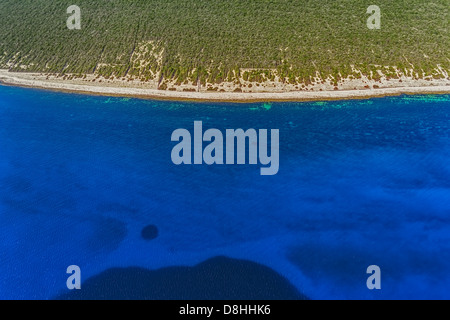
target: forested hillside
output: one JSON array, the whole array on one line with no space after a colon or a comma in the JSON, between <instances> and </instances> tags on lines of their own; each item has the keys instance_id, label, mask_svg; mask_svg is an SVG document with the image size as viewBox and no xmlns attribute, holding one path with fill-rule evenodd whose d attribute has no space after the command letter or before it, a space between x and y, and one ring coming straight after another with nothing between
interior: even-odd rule
<instances>
[{"instance_id":1,"label":"forested hillside","mask_svg":"<svg viewBox=\"0 0 450 320\"><path fill-rule=\"evenodd\" d=\"M394 66L401 70L414 70L410 75L419 76L445 77L439 70L450 71L449 0L340 0L95 0L0 0L0 67L18 71L84 75L94 73L107 77L135 77L143 81L156 78L162 83L168 79L181 84L185 82L216 83L237 81L239 77L256 82L277 78L290 83L308 83L314 75L325 78L331 75L335 80L352 75L358 78L353 66L369 77L377 78L380 66L387 77L396 77ZM381 30L367 29L367 7L375 3L382 9ZM81 30L69 30L65 24L69 15L66 11L71 4L81 7Z\"/></svg>"}]
</instances>

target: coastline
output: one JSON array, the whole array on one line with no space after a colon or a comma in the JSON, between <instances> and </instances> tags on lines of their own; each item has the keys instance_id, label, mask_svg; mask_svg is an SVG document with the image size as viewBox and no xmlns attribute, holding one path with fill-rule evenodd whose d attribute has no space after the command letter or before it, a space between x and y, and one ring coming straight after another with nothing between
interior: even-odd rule
<instances>
[{"instance_id":1,"label":"coastline","mask_svg":"<svg viewBox=\"0 0 450 320\"><path fill-rule=\"evenodd\" d=\"M124 82L120 83L115 82L102 84L88 82L84 83L80 80L67 80L59 79L47 80L44 75L37 73L23 73L9 72L5 69L0 69L0 83L6 85L35 88L56 91L107 96L130 97L148 99L184 101L217 102L236 102L240 103L263 102L341 100L352 99L366 99L375 97L394 96L404 94L450 94L450 80L446 79L427 81L423 80L405 79L400 81L390 80L370 85L369 88L359 89L325 90L312 87L310 91L256 92L211 92L201 91L193 92L160 90L149 87L137 87ZM349 87L343 84L343 88Z\"/></svg>"}]
</instances>

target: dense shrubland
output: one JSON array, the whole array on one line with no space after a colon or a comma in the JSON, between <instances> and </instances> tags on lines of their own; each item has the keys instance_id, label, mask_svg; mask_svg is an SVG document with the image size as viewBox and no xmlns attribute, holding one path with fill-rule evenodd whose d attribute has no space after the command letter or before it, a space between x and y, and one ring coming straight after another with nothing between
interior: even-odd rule
<instances>
[{"instance_id":1,"label":"dense shrubland","mask_svg":"<svg viewBox=\"0 0 450 320\"><path fill-rule=\"evenodd\" d=\"M362 76L352 66L375 79L379 76L376 70L383 67L385 76L396 77L393 65L402 70L414 68L414 73L443 77L435 71L438 65L444 70L450 71L449 8L449 0L431 0L427 2L420 0L376 0L382 12L382 29L370 31L366 26L366 8L375 1L361 0L160 0L57 0L1 0L0 5L0 67L20 71L83 75L93 73L106 77L124 78L172 80L179 84L190 82L211 83L232 82L240 78L255 82L272 80L277 76L288 83L307 83L318 73L323 79L331 75L336 81L349 75ZM70 30L66 27L67 9L72 4L79 5L82 13L82 30Z\"/></svg>"}]
</instances>

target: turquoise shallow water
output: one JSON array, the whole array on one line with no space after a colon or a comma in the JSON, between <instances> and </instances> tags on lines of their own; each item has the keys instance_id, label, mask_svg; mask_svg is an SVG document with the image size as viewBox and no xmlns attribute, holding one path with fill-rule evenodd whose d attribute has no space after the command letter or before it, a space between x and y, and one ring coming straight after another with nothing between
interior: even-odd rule
<instances>
[{"instance_id":1,"label":"turquoise shallow water","mask_svg":"<svg viewBox=\"0 0 450 320\"><path fill-rule=\"evenodd\" d=\"M152 270L173 266L193 266L217 256L249 260L268 267L284 277L301 292L312 299L355 298L450 298L450 96L405 96L350 101L262 104L188 103L88 96L0 86L0 298L51 298L66 293L66 267L75 264L81 267L83 281L113 267L139 267ZM280 172L274 176L259 176L259 166L174 166L171 161L171 133L178 128L192 129L195 120L202 121L205 128L280 129ZM366 288L366 267L374 264L380 266L382 273L382 291L371 291ZM141 230L148 225L157 226L157 232L148 240L142 239Z\"/></svg>"}]
</instances>

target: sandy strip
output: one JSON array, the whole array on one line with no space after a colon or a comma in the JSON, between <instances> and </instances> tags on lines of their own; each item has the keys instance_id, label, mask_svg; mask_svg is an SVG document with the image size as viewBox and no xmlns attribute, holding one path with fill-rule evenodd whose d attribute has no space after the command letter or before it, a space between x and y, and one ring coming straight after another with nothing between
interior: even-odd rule
<instances>
[{"instance_id":1,"label":"sandy strip","mask_svg":"<svg viewBox=\"0 0 450 320\"><path fill-rule=\"evenodd\" d=\"M404 94L450 94L450 80L441 81L438 85L434 84L427 86L419 85L414 87L414 80L410 81L401 87L392 87L372 89L357 90L317 91L260 92L256 93L242 92L193 92L171 91L143 88L138 88L130 86L117 86L94 84L80 84L62 80L57 81L40 79L38 74L26 73L12 73L4 69L0 69L0 82L9 85L48 89L69 92L95 94L110 96L137 97L142 98L177 100L183 100L229 102L286 101L340 100L343 99L358 99L383 96L388 96Z\"/></svg>"}]
</instances>

